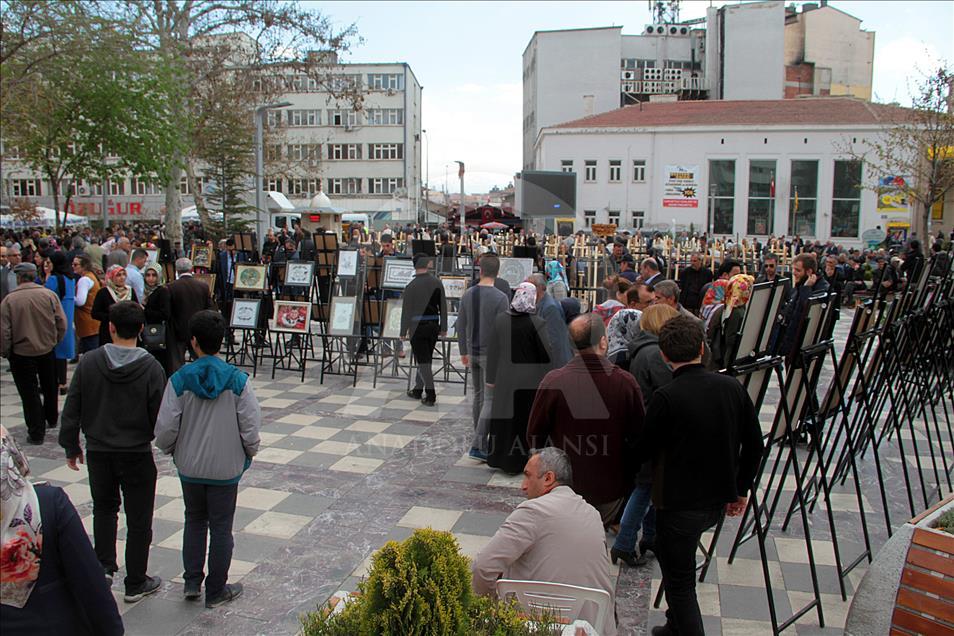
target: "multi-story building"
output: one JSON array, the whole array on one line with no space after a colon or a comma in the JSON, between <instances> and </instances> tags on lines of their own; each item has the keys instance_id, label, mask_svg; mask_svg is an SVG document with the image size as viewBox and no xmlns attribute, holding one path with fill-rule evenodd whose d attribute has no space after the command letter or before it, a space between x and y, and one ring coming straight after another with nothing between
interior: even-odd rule
<instances>
[{"instance_id":1,"label":"multi-story building","mask_svg":"<svg viewBox=\"0 0 954 636\"><path fill-rule=\"evenodd\" d=\"M271 77L285 88L279 99L292 105L267 112L267 131L265 151L265 191L281 192L295 205L303 208L319 189L329 196L334 207L380 219L416 220L421 199L421 137L422 87L407 63L359 63L335 65L334 81L358 91L363 99L362 109L356 111L348 100L338 101L306 75L278 71ZM162 188L131 176L108 181L107 212L111 220L159 219L165 203ZM53 207L53 186L21 161L16 148L3 147L2 201L6 206L25 199L40 206ZM63 196L72 187L71 211L94 218L102 218L102 187L99 183L69 182L59 183ZM184 176L180 184L183 208L193 205L190 185ZM197 179L203 189L212 180L205 176ZM249 191L250 204L255 194Z\"/></svg>"},{"instance_id":2,"label":"multi-story building","mask_svg":"<svg viewBox=\"0 0 954 636\"><path fill-rule=\"evenodd\" d=\"M874 167L857 159L900 117L897 107L870 103L856 98L833 97L783 100L689 101L635 105L542 129L534 158L541 170L575 172L577 181L576 230L607 222L621 228L692 229L727 236L793 235L854 245L861 244L865 231L910 231L912 223L912 203L892 183L897 175L877 174ZM938 226L945 227L942 205L936 220Z\"/></svg>"},{"instance_id":3,"label":"multi-story building","mask_svg":"<svg viewBox=\"0 0 954 636\"><path fill-rule=\"evenodd\" d=\"M536 169L534 147L541 129L569 120L605 112L636 102L729 99L778 99L809 95L848 95L871 99L874 33L860 30L861 21L823 2L802 4L802 12L779 1L732 4L708 9L705 18L648 25L640 35L624 35L620 27L535 32L523 54L523 169Z\"/></svg>"}]
</instances>

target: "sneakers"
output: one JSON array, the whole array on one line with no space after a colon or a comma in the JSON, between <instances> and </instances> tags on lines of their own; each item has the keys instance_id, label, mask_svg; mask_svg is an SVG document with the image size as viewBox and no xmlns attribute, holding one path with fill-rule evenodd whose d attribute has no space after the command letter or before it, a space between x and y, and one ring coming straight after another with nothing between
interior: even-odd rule
<instances>
[{"instance_id":1,"label":"sneakers","mask_svg":"<svg viewBox=\"0 0 954 636\"><path fill-rule=\"evenodd\" d=\"M124 598L124 602L131 603L137 602L146 596L150 595L158 591L161 585L161 578L157 576L153 577L147 576L145 582L134 588L127 587Z\"/></svg>"},{"instance_id":2,"label":"sneakers","mask_svg":"<svg viewBox=\"0 0 954 636\"><path fill-rule=\"evenodd\" d=\"M185 600L190 600L190 601L199 599L201 596L201 584L197 583L192 583L186 582L184 586L184 596Z\"/></svg>"},{"instance_id":3,"label":"sneakers","mask_svg":"<svg viewBox=\"0 0 954 636\"><path fill-rule=\"evenodd\" d=\"M488 456L476 448L471 448L468 454L469 457L480 461L486 463Z\"/></svg>"},{"instance_id":4,"label":"sneakers","mask_svg":"<svg viewBox=\"0 0 954 636\"><path fill-rule=\"evenodd\" d=\"M435 406L436 402L436 395L426 395L421 398L421 403L426 406Z\"/></svg>"},{"instance_id":5,"label":"sneakers","mask_svg":"<svg viewBox=\"0 0 954 636\"><path fill-rule=\"evenodd\" d=\"M108 569L104 568L105 579L111 587L114 579L114 572Z\"/></svg>"},{"instance_id":6,"label":"sneakers","mask_svg":"<svg viewBox=\"0 0 954 636\"><path fill-rule=\"evenodd\" d=\"M205 604L206 608L215 608L231 601L239 597L243 591L243 587L241 583L236 583L232 584L227 584L219 594L214 597L210 598L207 597Z\"/></svg>"},{"instance_id":7,"label":"sneakers","mask_svg":"<svg viewBox=\"0 0 954 636\"><path fill-rule=\"evenodd\" d=\"M420 400L424 391L417 389L407 390L407 396L414 399Z\"/></svg>"}]
</instances>

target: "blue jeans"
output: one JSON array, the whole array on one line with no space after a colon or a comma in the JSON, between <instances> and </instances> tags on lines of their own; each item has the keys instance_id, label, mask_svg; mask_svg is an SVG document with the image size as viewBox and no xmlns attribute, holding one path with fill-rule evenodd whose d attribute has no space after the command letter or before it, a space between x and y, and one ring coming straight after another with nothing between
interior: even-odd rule
<instances>
[{"instance_id":1,"label":"blue jeans","mask_svg":"<svg viewBox=\"0 0 954 636\"><path fill-rule=\"evenodd\" d=\"M613 546L616 550L624 552L633 552L636 546L637 532L641 526L644 541L653 541L656 533L655 520L655 509L651 504L651 485L642 485L638 484L632 492L626 505L620 523L620 529Z\"/></svg>"},{"instance_id":2,"label":"blue jeans","mask_svg":"<svg viewBox=\"0 0 954 636\"><path fill-rule=\"evenodd\" d=\"M215 486L181 481L185 510L185 523L183 539L184 582L200 585L205 578L206 600L212 599L222 592L226 584L234 546L232 530L237 498L238 484ZM206 557L206 546L208 540L208 577L203 574Z\"/></svg>"}]
</instances>

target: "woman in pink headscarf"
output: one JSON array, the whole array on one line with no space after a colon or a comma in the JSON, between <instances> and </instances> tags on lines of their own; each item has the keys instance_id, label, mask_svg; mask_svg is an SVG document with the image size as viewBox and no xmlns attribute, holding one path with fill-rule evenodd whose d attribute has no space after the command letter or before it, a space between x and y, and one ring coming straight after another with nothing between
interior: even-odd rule
<instances>
[{"instance_id":1,"label":"woman in pink headscarf","mask_svg":"<svg viewBox=\"0 0 954 636\"><path fill-rule=\"evenodd\" d=\"M538 385L542 379L553 367L551 349L544 321L536 315L536 286L525 281L516 287L509 311L497 316L493 335L489 348L486 375L487 395L490 400L490 429L487 464L510 473L520 473L530 456L526 441L527 423Z\"/></svg>"},{"instance_id":2,"label":"woman in pink headscarf","mask_svg":"<svg viewBox=\"0 0 954 636\"><path fill-rule=\"evenodd\" d=\"M733 362L734 351L745 312L745 307L751 295L751 291L754 284L754 277L746 274L737 274L725 283L723 301L710 314L710 318L707 324L707 337L712 354L712 367L719 369L725 368Z\"/></svg>"}]
</instances>

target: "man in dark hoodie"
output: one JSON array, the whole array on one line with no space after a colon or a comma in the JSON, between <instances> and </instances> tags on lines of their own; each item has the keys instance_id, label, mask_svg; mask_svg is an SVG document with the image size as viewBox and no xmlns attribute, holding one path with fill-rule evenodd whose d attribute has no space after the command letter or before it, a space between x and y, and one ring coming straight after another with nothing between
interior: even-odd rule
<instances>
[{"instance_id":1,"label":"man in dark hoodie","mask_svg":"<svg viewBox=\"0 0 954 636\"><path fill-rule=\"evenodd\" d=\"M411 347L418 366L414 389L408 391L408 396L417 399L427 406L433 406L437 400L432 368L433 351L440 336L447 332L447 309L443 286L440 280L429 272L431 257L423 253L419 253L414 256L415 278L406 285L403 295L401 322L401 337L410 339Z\"/></svg>"},{"instance_id":2,"label":"man in dark hoodie","mask_svg":"<svg viewBox=\"0 0 954 636\"><path fill-rule=\"evenodd\" d=\"M134 602L158 590L162 580L146 575L149 551L157 472L150 446L165 382L165 375L162 367L151 354L136 345L145 321L144 311L137 302L125 301L113 305L109 312L109 329L112 342L83 356L74 373L61 418L59 442L66 452L68 466L75 471L85 459L78 437L81 429L86 437L86 460L92 497L95 551L109 581L118 569L116 558L117 517L121 490L127 528L125 558L127 574L125 578L125 602Z\"/></svg>"},{"instance_id":3,"label":"man in dark hoodie","mask_svg":"<svg viewBox=\"0 0 954 636\"><path fill-rule=\"evenodd\" d=\"M206 608L213 608L237 598L242 592L241 583L227 584L233 548L232 528L237 501L238 483L260 446L261 412L247 375L216 356L222 344L227 324L220 313L203 309L189 320L192 349L197 353L197 359L171 376L163 398L156 428L156 446L166 454L172 454L179 473L185 507L185 525L182 545L184 569L184 595L187 600L199 599L203 578L206 586ZM208 544L208 576L203 575Z\"/></svg>"}]
</instances>

